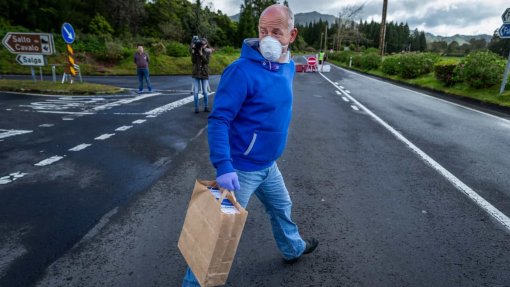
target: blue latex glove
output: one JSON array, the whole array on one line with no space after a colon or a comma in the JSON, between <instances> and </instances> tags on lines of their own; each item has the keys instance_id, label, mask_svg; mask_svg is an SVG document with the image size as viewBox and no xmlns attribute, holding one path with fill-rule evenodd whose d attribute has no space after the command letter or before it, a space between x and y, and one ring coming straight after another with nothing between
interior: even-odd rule
<instances>
[{"instance_id":1,"label":"blue latex glove","mask_svg":"<svg viewBox=\"0 0 510 287\"><path fill-rule=\"evenodd\" d=\"M237 174L236 172L230 172L219 176L215 179L219 187L226 189L230 191L236 191L240 190L240 186Z\"/></svg>"}]
</instances>

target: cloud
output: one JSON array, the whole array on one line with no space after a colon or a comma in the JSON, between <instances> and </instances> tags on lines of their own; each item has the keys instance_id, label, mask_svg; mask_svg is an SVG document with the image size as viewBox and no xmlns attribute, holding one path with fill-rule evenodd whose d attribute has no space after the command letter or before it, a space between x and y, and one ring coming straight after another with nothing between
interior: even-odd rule
<instances>
[{"instance_id":1,"label":"cloud","mask_svg":"<svg viewBox=\"0 0 510 287\"><path fill-rule=\"evenodd\" d=\"M408 23L412 29L417 28L424 31L446 36L457 34L478 34L483 33L491 35L493 31L501 25L501 16L506 7L510 7L507 0L431 0L427 1L417 0L389 0L387 19L389 21ZM380 21L382 12L382 0L345 0L341 1L321 0L288 0L291 9L296 13L302 13L316 11L325 14L336 15L348 5L358 5L365 4L364 8L357 20L361 18L368 21L373 20ZM214 0L214 7L221 10L229 15L239 14L239 8L244 0Z\"/></svg>"}]
</instances>

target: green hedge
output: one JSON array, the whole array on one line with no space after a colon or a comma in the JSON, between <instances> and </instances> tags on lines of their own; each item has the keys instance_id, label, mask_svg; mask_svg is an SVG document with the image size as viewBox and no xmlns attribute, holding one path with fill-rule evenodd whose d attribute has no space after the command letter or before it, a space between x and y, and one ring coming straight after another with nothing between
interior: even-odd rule
<instances>
[{"instance_id":1,"label":"green hedge","mask_svg":"<svg viewBox=\"0 0 510 287\"><path fill-rule=\"evenodd\" d=\"M443 60L434 65L434 72L435 78L441 82L444 86L453 86L457 81L455 80L454 73L455 69L458 65L458 61L452 60Z\"/></svg>"},{"instance_id":2,"label":"green hedge","mask_svg":"<svg viewBox=\"0 0 510 287\"><path fill-rule=\"evenodd\" d=\"M398 55L396 56L387 56L382 63L382 64L381 68L383 73L390 75L396 75L400 73L400 56Z\"/></svg>"},{"instance_id":3,"label":"green hedge","mask_svg":"<svg viewBox=\"0 0 510 287\"><path fill-rule=\"evenodd\" d=\"M464 81L471 87L476 89L487 88L495 85L501 81L504 70L504 60L497 54L490 52L473 52L464 58L459 64L454 71L455 75L455 80L460 81Z\"/></svg>"}]
</instances>

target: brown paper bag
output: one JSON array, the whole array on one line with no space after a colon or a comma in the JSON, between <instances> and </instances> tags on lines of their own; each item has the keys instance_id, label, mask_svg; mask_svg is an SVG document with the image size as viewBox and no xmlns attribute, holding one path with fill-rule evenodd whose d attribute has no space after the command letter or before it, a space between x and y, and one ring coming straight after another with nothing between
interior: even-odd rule
<instances>
[{"instance_id":1,"label":"brown paper bag","mask_svg":"<svg viewBox=\"0 0 510 287\"><path fill-rule=\"evenodd\" d=\"M197 279L202 287L224 285L227 279L246 220L248 212L237 202L233 193L223 190L221 198L217 200L207 187L210 186L217 186L215 181L203 181L197 180L193 192L188 208L178 244L178 248ZM221 203L224 198L228 198L241 213L236 214L226 214L221 211Z\"/></svg>"}]
</instances>

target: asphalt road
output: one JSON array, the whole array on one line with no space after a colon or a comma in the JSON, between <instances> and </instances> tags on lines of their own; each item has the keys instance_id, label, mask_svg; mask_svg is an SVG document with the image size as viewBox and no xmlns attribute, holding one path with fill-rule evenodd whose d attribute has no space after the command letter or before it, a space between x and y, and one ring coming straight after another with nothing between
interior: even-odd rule
<instances>
[{"instance_id":1,"label":"asphalt road","mask_svg":"<svg viewBox=\"0 0 510 287\"><path fill-rule=\"evenodd\" d=\"M315 236L321 241L316 252L289 266L282 263L274 242L267 217L256 197L248 205L249 216L227 286L510 286L510 256L508 216L510 212L508 143L510 122L504 118L480 112L390 84L334 68L329 74L297 74L294 84L294 110L287 149L278 163L294 202L293 215L304 237ZM87 98L80 98L69 104L57 98L23 97L0 94L0 129L32 132L1 138L0 177L10 175L0 187L0 286L179 286L186 266L177 249L177 242L195 178L213 179L214 171L208 160L206 113L192 114L192 104L179 105L188 95L177 91L186 88L186 79L160 78L161 95L123 95L94 102ZM34 166L45 159L66 156L47 166ZM53 114L41 112L40 106L47 108L76 114ZM80 151L68 151L82 144L93 144ZM114 134L106 140L95 140L99 135ZM125 78L112 78L116 82L127 83ZM125 131L115 129L133 126Z\"/></svg>"}]
</instances>

